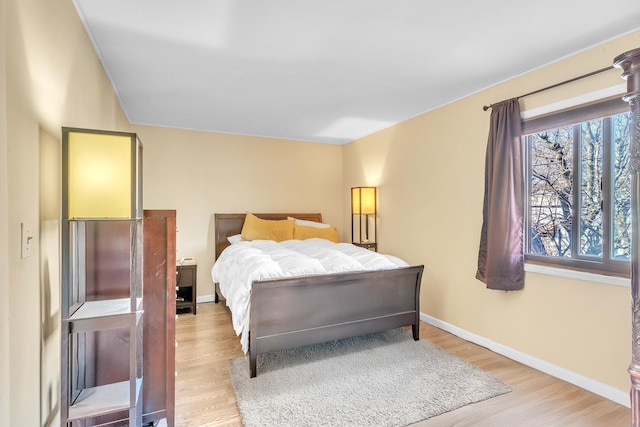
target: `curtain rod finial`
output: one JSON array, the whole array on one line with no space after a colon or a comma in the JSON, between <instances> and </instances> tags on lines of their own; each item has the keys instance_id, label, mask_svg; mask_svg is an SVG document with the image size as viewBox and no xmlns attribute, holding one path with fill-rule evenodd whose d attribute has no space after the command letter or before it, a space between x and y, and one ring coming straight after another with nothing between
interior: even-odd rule
<instances>
[{"instance_id":1,"label":"curtain rod finial","mask_svg":"<svg viewBox=\"0 0 640 427\"><path fill-rule=\"evenodd\" d=\"M483 105L483 110L486 111L490 108L491 108L491 105L487 106L486 104L484 107Z\"/></svg>"}]
</instances>

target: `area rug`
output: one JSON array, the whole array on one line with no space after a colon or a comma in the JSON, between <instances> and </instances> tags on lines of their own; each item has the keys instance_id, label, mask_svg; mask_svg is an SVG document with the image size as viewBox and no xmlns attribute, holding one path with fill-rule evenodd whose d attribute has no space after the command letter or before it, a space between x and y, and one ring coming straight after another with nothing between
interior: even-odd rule
<instances>
[{"instance_id":1,"label":"area rug","mask_svg":"<svg viewBox=\"0 0 640 427\"><path fill-rule=\"evenodd\" d=\"M462 360L424 339L413 341L411 331L401 328L385 332L260 355L257 364L257 377L250 378L248 357L230 360L228 364L239 409L245 426L333 426L366 426L373 427L405 426L477 402L510 392L511 388L491 375Z\"/></svg>"}]
</instances>

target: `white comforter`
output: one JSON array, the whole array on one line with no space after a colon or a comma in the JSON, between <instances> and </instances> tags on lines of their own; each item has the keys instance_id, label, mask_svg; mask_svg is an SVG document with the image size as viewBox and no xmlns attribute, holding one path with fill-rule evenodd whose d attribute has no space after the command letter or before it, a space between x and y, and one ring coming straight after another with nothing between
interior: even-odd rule
<instances>
[{"instance_id":1,"label":"white comforter","mask_svg":"<svg viewBox=\"0 0 640 427\"><path fill-rule=\"evenodd\" d=\"M241 338L242 349L246 353L248 349L249 303L252 281L287 277L357 271L391 269L409 265L397 257L377 253L348 243L335 243L322 239L309 239L307 240L290 240L279 243L265 240L243 241L227 247L216 261L211 272L214 283L218 283L222 294L231 311L234 330Z\"/></svg>"}]
</instances>

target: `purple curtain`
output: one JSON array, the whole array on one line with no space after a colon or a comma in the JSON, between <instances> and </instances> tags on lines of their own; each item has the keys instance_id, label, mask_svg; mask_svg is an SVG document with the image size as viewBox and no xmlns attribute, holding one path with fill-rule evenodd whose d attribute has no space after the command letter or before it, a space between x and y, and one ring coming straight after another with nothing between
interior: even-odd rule
<instances>
[{"instance_id":1,"label":"purple curtain","mask_svg":"<svg viewBox=\"0 0 640 427\"><path fill-rule=\"evenodd\" d=\"M482 226L476 278L486 284L487 288L506 291L523 289L524 283L524 259L523 250L524 188L520 108L518 99L515 98L492 105L485 163L485 183Z\"/></svg>"}]
</instances>

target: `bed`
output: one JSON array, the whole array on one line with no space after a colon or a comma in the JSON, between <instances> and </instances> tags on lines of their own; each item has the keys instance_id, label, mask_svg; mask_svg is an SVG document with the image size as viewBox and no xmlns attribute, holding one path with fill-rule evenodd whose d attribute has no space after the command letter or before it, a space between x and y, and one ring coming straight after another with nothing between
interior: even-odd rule
<instances>
[{"instance_id":1,"label":"bed","mask_svg":"<svg viewBox=\"0 0 640 427\"><path fill-rule=\"evenodd\" d=\"M370 271L363 271L301 276L253 281L250 289L248 325L248 352L251 378L257 375L257 357L261 354L366 334L411 325L414 340L419 340L419 298L423 265ZM214 214L216 260L219 260L224 249L230 246L229 237L240 234L244 224L246 213ZM302 221L323 222L320 213L270 213L266 214L253 214L259 218L269 220L282 220L292 217ZM215 303L219 301L220 284L216 283Z\"/></svg>"}]
</instances>

